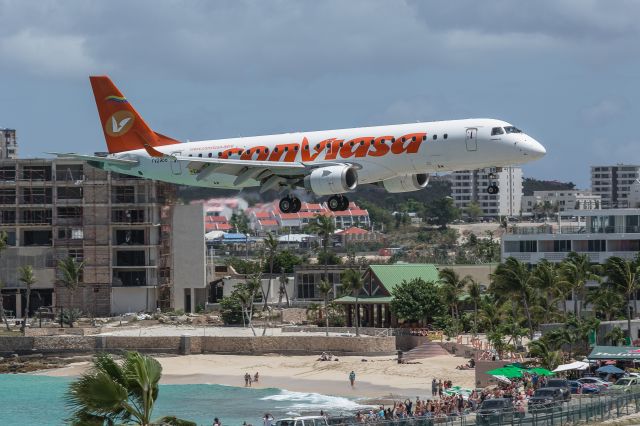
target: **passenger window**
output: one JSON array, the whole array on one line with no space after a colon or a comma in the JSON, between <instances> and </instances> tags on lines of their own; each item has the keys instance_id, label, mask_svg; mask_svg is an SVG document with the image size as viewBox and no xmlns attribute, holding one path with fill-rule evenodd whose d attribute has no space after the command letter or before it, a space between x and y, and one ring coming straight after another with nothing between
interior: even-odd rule
<instances>
[{"instance_id":1,"label":"passenger window","mask_svg":"<svg viewBox=\"0 0 640 426\"><path fill-rule=\"evenodd\" d=\"M495 136L504 134L504 132L502 128L500 127L495 127L492 129L491 136Z\"/></svg>"},{"instance_id":2,"label":"passenger window","mask_svg":"<svg viewBox=\"0 0 640 426\"><path fill-rule=\"evenodd\" d=\"M433 140L437 140L437 134L434 134L433 136Z\"/></svg>"},{"instance_id":3,"label":"passenger window","mask_svg":"<svg viewBox=\"0 0 640 426\"><path fill-rule=\"evenodd\" d=\"M445 133L443 136L444 139L447 139L448 138L448 134Z\"/></svg>"},{"instance_id":4,"label":"passenger window","mask_svg":"<svg viewBox=\"0 0 640 426\"><path fill-rule=\"evenodd\" d=\"M208 153L208 157L211 158L212 157L212 153Z\"/></svg>"}]
</instances>

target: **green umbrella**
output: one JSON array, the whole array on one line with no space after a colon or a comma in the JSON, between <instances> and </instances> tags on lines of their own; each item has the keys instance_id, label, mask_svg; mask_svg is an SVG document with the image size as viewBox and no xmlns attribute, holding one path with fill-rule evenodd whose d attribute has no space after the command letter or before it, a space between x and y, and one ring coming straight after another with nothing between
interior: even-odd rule
<instances>
[{"instance_id":1,"label":"green umbrella","mask_svg":"<svg viewBox=\"0 0 640 426\"><path fill-rule=\"evenodd\" d=\"M485 373L489 375L495 376L499 375L508 378L522 378L522 370L518 368L514 367L503 367L492 370L488 371Z\"/></svg>"},{"instance_id":2,"label":"green umbrella","mask_svg":"<svg viewBox=\"0 0 640 426\"><path fill-rule=\"evenodd\" d=\"M534 368L532 368L528 370L528 372L537 374L539 376L550 376L555 375L555 373L551 371L544 368L538 367Z\"/></svg>"}]
</instances>

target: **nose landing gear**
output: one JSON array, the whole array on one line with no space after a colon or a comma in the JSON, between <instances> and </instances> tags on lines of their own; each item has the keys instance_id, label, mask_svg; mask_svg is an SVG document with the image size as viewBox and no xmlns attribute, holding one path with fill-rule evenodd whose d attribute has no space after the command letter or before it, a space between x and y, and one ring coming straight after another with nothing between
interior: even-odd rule
<instances>
[{"instance_id":1,"label":"nose landing gear","mask_svg":"<svg viewBox=\"0 0 640 426\"><path fill-rule=\"evenodd\" d=\"M292 196L288 196L281 199L279 203L279 207L282 213L298 213L301 208L301 202L298 197Z\"/></svg>"},{"instance_id":2,"label":"nose landing gear","mask_svg":"<svg viewBox=\"0 0 640 426\"><path fill-rule=\"evenodd\" d=\"M333 195L327 200L327 204L330 211L343 211L347 210L349 205L349 201L347 197L343 195Z\"/></svg>"}]
</instances>

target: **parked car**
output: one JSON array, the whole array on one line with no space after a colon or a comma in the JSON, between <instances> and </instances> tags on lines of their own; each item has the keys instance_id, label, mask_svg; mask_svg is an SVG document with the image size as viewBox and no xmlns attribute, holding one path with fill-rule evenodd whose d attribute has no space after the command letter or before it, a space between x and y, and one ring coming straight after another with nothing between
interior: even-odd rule
<instances>
[{"instance_id":1,"label":"parked car","mask_svg":"<svg viewBox=\"0 0 640 426\"><path fill-rule=\"evenodd\" d=\"M589 377L585 377L578 379L577 380L577 381L583 384L588 384L595 385L599 387L601 391L605 390L611 385L610 383L599 378L598 377L588 376Z\"/></svg>"},{"instance_id":2,"label":"parked car","mask_svg":"<svg viewBox=\"0 0 640 426\"><path fill-rule=\"evenodd\" d=\"M571 380L573 381L569 381L569 383L571 394L579 394L583 393L583 386L580 382Z\"/></svg>"},{"instance_id":3,"label":"parked car","mask_svg":"<svg viewBox=\"0 0 640 426\"><path fill-rule=\"evenodd\" d=\"M507 398L496 398L494 399L487 399L481 404L476 413L476 425L483 425L502 424L505 422L512 422L514 415L514 408L512 400Z\"/></svg>"},{"instance_id":4,"label":"parked car","mask_svg":"<svg viewBox=\"0 0 640 426\"><path fill-rule=\"evenodd\" d=\"M624 377L617 380L613 385L608 388L614 392L628 392L640 390L640 379L633 377Z\"/></svg>"},{"instance_id":5,"label":"parked car","mask_svg":"<svg viewBox=\"0 0 640 426\"><path fill-rule=\"evenodd\" d=\"M275 424L277 426L328 426L326 418L322 416L304 416L300 417L294 417L277 420Z\"/></svg>"},{"instance_id":6,"label":"parked car","mask_svg":"<svg viewBox=\"0 0 640 426\"><path fill-rule=\"evenodd\" d=\"M546 387L551 388L559 388L562 390L563 400L568 402L571 398L571 392L569 382L567 379L549 379L546 384Z\"/></svg>"},{"instance_id":7,"label":"parked car","mask_svg":"<svg viewBox=\"0 0 640 426\"><path fill-rule=\"evenodd\" d=\"M551 388L550 387L537 389L534 393L534 395L530 398L528 403L529 411L551 410L557 408L561 408L561 406L564 401L563 390L560 388Z\"/></svg>"}]
</instances>

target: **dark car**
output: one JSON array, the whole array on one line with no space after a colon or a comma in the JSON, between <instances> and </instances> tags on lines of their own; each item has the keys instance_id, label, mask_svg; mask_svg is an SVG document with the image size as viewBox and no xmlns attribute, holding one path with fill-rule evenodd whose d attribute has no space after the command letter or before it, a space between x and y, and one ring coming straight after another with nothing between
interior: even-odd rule
<instances>
[{"instance_id":1,"label":"dark car","mask_svg":"<svg viewBox=\"0 0 640 426\"><path fill-rule=\"evenodd\" d=\"M583 386L580 382L572 380L573 381L569 381L570 389L571 393L574 394L581 394L583 390Z\"/></svg>"},{"instance_id":2,"label":"dark car","mask_svg":"<svg viewBox=\"0 0 640 426\"><path fill-rule=\"evenodd\" d=\"M501 424L504 422L510 422L513 420L514 412L514 408L512 400L507 398L497 398L493 399L487 399L481 404L476 413L476 424L483 425Z\"/></svg>"},{"instance_id":3,"label":"dark car","mask_svg":"<svg viewBox=\"0 0 640 426\"><path fill-rule=\"evenodd\" d=\"M547 382L545 387L552 388L558 388L562 389L563 397L563 401L569 401L571 398L571 390L569 382L567 379L549 379Z\"/></svg>"},{"instance_id":4,"label":"dark car","mask_svg":"<svg viewBox=\"0 0 640 426\"><path fill-rule=\"evenodd\" d=\"M560 388L541 388L536 390L533 396L529 399L528 406L530 412L541 410L548 410L558 407L559 409L564 400L562 389Z\"/></svg>"}]
</instances>

